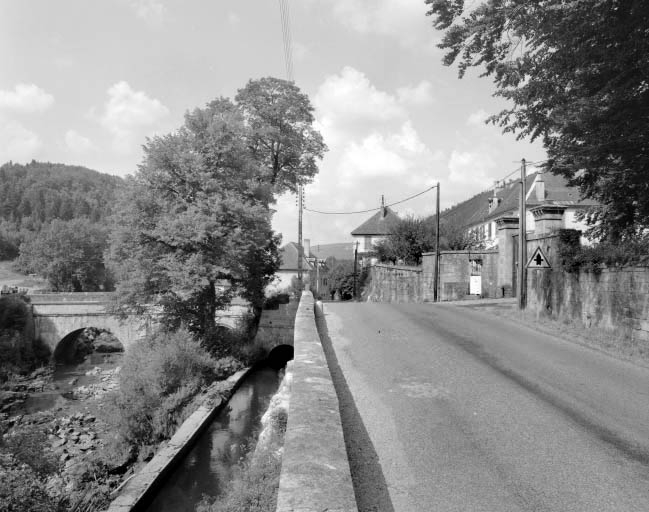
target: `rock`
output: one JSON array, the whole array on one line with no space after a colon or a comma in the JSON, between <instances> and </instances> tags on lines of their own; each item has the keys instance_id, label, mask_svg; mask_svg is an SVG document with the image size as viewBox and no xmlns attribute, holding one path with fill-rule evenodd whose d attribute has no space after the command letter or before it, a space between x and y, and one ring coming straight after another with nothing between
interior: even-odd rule
<instances>
[{"instance_id":1,"label":"rock","mask_svg":"<svg viewBox=\"0 0 649 512\"><path fill-rule=\"evenodd\" d=\"M97 366L90 370L85 373L86 376L96 376L100 374L102 370L101 369L101 368Z\"/></svg>"},{"instance_id":2,"label":"rock","mask_svg":"<svg viewBox=\"0 0 649 512\"><path fill-rule=\"evenodd\" d=\"M69 460L70 458L70 454L66 452L63 452L59 458L59 459L61 462L65 462Z\"/></svg>"},{"instance_id":3,"label":"rock","mask_svg":"<svg viewBox=\"0 0 649 512\"><path fill-rule=\"evenodd\" d=\"M68 382L68 385L73 386L78 382L78 378L76 377L72 379Z\"/></svg>"},{"instance_id":4,"label":"rock","mask_svg":"<svg viewBox=\"0 0 649 512\"><path fill-rule=\"evenodd\" d=\"M84 421L90 423L95 421L96 419L96 417L92 415L89 414L84 417Z\"/></svg>"}]
</instances>

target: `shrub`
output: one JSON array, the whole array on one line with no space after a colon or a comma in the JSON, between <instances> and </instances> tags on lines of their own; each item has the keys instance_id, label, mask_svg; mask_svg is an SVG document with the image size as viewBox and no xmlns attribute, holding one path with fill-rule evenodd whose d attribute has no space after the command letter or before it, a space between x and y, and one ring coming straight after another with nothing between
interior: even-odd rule
<instances>
[{"instance_id":1,"label":"shrub","mask_svg":"<svg viewBox=\"0 0 649 512\"><path fill-rule=\"evenodd\" d=\"M580 246L580 231L567 229L559 231L559 246L558 250L562 268L568 272L577 272L581 270L588 272L598 272L604 267L636 265L646 265L649 261L649 236L645 236L635 240L627 240L615 243L607 241L603 241L593 246Z\"/></svg>"},{"instance_id":2,"label":"shrub","mask_svg":"<svg viewBox=\"0 0 649 512\"><path fill-rule=\"evenodd\" d=\"M209 354L187 331L181 330L174 332L158 332L131 346L127 353L120 374L119 390L112 398L113 404L118 414L118 427L121 434L129 443L136 445L155 444L170 436L177 424L181 410L202 385L220 375L218 363Z\"/></svg>"}]
</instances>

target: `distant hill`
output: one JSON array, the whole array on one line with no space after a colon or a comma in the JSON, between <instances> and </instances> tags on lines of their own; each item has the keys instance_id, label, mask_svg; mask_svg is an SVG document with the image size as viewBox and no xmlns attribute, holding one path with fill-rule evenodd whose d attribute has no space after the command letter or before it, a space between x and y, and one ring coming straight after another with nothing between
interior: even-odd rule
<instances>
[{"instance_id":1,"label":"distant hill","mask_svg":"<svg viewBox=\"0 0 649 512\"><path fill-rule=\"evenodd\" d=\"M23 228L38 231L41 225L49 223L53 219L70 220L74 218L85 217L94 222L99 222L110 214L116 191L124 182L121 178L101 173L79 166L34 161L25 165L10 163L0 166L0 220L8 221L18 229Z\"/></svg>"}]
</instances>

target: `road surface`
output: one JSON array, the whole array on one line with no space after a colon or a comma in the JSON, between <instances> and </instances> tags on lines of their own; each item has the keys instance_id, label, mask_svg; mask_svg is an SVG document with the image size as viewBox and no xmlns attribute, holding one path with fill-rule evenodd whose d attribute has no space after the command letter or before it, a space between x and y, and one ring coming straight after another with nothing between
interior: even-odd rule
<instances>
[{"instance_id":1,"label":"road surface","mask_svg":"<svg viewBox=\"0 0 649 512\"><path fill-rule=\"evenodd\" d=\"M562 512L649 511L649 370L611 357L596 350L543 334L511 321L481 312L480 308L425 304L328 303L324 304L325 335L324 344L340 396L346 438L360 511L411 512L466 512L551 511Z\"/></svg>"}]
</instances>

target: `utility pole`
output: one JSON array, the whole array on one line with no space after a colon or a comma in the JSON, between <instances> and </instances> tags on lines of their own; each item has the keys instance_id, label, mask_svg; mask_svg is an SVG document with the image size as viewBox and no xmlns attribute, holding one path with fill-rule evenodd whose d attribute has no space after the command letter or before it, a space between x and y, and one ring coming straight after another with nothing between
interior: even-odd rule
<instances>
[{"instance_id":1,"label":"utility pole","mask_svg":"<svg viewBox=\"0 0 649 512\"><path fill-rule=\"evenodd\" d=\"M355 301L357 298L357 270L358 250L358 246L359 242L357 241L355 245L354 256L354 260L353 281L353 297Z\"/></svg>"},{"instance_id":2,"label":"utility pole","mask_svg":"<svg viewBox=\"0 0 649 512\"><path fill-rule=\"evenodd\" d=\"M524 310L526 306L526 293L527 289L526 276L527 251L526 240L526 160L523 158L521 162L521 180L519 208L519 232L518 277L518 306L520 310Z\"/></svg>"},{"instance_id":3,"label":"utility pole","mask_svg":"<svg viewBox=\"0 0 649 512\"><path fill-rule=\"evenodd\" d=\"M437 188L436 199L436 255L434 271L434 302L438 302L440 297L439 296L439 281L440 259L440 184L438 181L436 187Z\"/></svg>"},{"instance_id":4,"label":"utility pole","mask_svg":"<svg viewBox=\"0 0 649 512\"><path fill-rule=\"evenodd\" d=\"M298 279L301 286L303 279L303 249L302 242L303 244L302 233L303 211L303 188L301 184L298 187L298 260L297 264L298 272Z\"/></svg>"}]
</instances>

